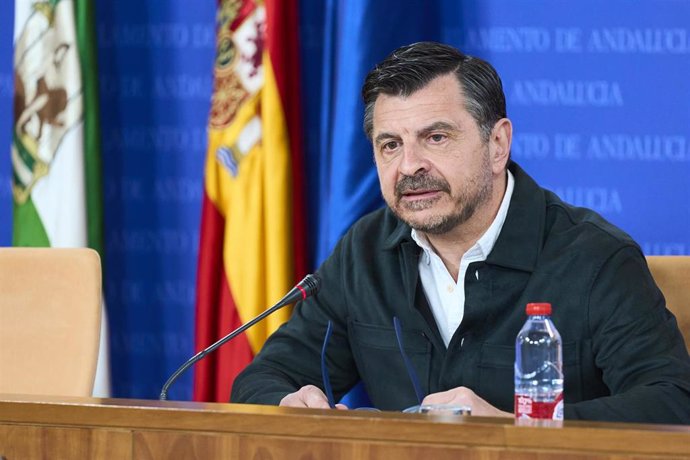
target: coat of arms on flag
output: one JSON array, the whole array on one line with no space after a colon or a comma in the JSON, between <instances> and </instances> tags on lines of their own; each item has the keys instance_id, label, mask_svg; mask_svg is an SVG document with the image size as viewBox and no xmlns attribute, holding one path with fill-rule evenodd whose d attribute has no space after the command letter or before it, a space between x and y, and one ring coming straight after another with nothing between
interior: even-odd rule
<instances>
[{"instance_id":1,"label":"coat of arms on flag","mask_svg":"<svg viewBox=\"0 0 690 460\"><path fill-rule=\"evenodd\" d=\"M26 202L33 188L40 179L46 176L65 136L81 120L83 111L79 58L72 10L69 2L53 0L34 3L15 43L15 87L14 116L15 122L12 147L12 160L14 171L13 193L16 202L20 204Z\"/></svg>"}]
</instances>

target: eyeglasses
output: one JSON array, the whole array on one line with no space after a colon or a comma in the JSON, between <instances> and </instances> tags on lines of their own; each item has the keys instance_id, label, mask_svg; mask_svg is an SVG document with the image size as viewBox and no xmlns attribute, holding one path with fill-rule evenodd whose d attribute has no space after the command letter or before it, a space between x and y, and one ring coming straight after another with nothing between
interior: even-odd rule
<instances>
[{"instance_id":1,"label":"eyeglasses","mask_svg":"<svg viewBox=\"0 0 690 460\"><path fill-rule=\"evenodd\" d=\"M322 347L321 354L321 369L323 385L328 401L330 408L334 409L336 408L329 376L326 359L326 352L328 343L330 338L332 334L332 323L329 319L327 326L327 328Z\"/></svg>"},{"instance_id":2,"label":"eyeglasses","mask_svg":"<svg viewBox=\"0 0 690 460\"><path fill-rule=\"evenodd\" d=\"M424 395L421 389L419 379L410 359L405 352L402 337L402 329L400 321L397 317L393 317L393 324L396 336L397 344L405 366L408 375L410 379L416 395L419 404L421 405ZM332 334L332 323L329 319L321 351L321 368L323 388L331 408L336 407L329 375L326 358L326 352L329 341ZM370 410L374 408L359 408L365 410Z\"/></svg>"}]
</instances>

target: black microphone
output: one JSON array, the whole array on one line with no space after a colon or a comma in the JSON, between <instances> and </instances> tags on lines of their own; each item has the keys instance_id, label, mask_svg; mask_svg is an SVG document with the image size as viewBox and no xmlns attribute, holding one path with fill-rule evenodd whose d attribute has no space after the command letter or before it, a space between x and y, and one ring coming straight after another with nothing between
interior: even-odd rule
<instances>
[{"instance_id":1,"label":"black microphone","mask_svg":"<svg viewBox=\"0 0 690 460\"><path fill-rule=\"evenodd\" d=\"M208 354L221 346L277 310L300 300L303 300L318 292L320 285L320 279L315 274L309 274L286 294L279 302L250 321L236 329L224 337L205 349L201 351L188 360L170 376L162 388L159 398L162 401L167 399L167 393L169 388L177 379L180 375L195 363L203 358Z\"/></svg>"}]
</instances>

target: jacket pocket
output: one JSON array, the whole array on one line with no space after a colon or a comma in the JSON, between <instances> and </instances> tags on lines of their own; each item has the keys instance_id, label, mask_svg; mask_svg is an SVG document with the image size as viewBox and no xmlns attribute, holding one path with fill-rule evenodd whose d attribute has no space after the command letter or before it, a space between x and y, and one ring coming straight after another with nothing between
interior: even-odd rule
<instances>
[{"instance_id":1,"label":"jacket pocket","mask_svg":"<svg viewBox=\"0 0 690 460\"><path fill-rule=\"evenodd\" d=\"M488 343L484 343L481 348L477 377L478 379L476 391L479 396L498 408L505 411L513 412L514 384L514 370L515 350L514 346L495 345Z\"/></svg>"},{"instance_id":2,"label":"jacket pocket","mask_svg":"<svg viewBox=\"0 0 690 460\"><path fill-rule=\"evenodd\" d=\"M350 320L348 329L353 353L358 369L371 400L377 408L385 410L400 410L418 403L412 382L399 349L394 327L366 324ZM402 338L405 351L416 373L425 396L427 392L430 366L431 344L420 330L402 329Z\"/></svg>"}]
</instances>

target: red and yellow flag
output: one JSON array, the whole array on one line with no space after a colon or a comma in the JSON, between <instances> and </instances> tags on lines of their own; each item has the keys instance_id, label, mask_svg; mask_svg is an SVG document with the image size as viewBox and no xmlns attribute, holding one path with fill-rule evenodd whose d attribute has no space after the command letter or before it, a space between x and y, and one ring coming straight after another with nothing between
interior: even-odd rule
<instances>
[{"instance_id":1,"label":"red and yellow flag","mask_svg":"<svg viewBox=\"0 0 690 460\"><path fill-rule=\"evenodd\" d=\"M297 42L297 1L220 0L217 21L217 45L205 177L197 287L196 350L202 350L280 299L305 272L306 262L304 236L299 88L299 64ZM253 358L269 335L288 318L290 311L286 309L274 314L197 364L193 399L200 401L228 401L234 378Z\"/></svg>"}]
</instances>

